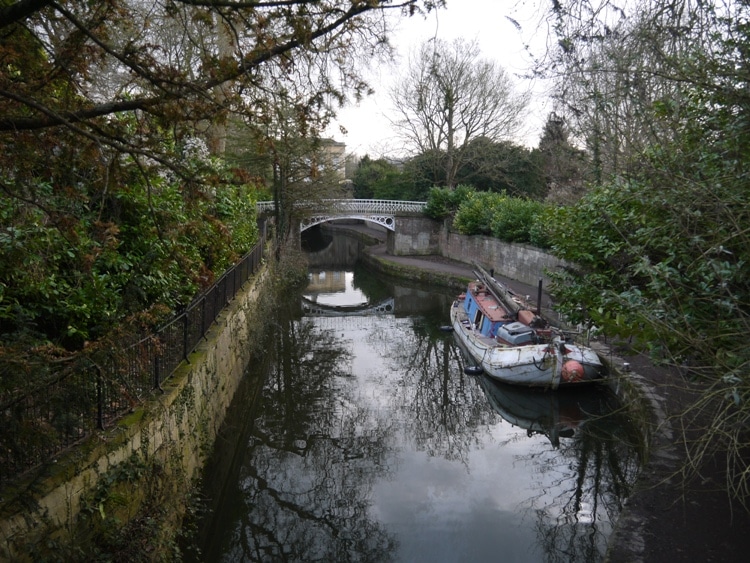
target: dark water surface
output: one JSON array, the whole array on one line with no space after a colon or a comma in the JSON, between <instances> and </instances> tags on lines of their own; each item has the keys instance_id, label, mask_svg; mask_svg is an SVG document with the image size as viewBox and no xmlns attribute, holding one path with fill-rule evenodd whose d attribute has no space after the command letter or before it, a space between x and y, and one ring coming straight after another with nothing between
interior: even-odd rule
<instances>
[{"instance_id":1,"label":"dark water surface","mask_svg":"<svg viewBox=\"0 0 750 563\"><path fill-rule=\"evenodd\" d=\"M616 400L602 389L594 388L582 392L544 393L503 386L481 377L463 375L463 361L450 333L442 332L453 296L435 291L398 286L357 268L310 272L310 287L290 300L288 313L280 317L263 363L251 366L217 446L214 463L206 474L204 493L210 508L198 525L197 541L202 561L468 561L475 562L602 561L612 526L639 468L638 432Z\"/></svg>"}]
</instances>

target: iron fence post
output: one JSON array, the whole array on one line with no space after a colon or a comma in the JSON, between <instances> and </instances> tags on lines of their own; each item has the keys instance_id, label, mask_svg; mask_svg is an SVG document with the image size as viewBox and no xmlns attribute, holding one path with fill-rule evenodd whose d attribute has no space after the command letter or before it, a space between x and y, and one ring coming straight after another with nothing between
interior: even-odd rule
<instances>
[{"instance_id":1,"label":"iron fence post","mask_svg":"<svg viewBox=\"0 0 750 563\"><path fill-rule=\"evenodd\" d=\"M96 383L97 405L97 428L100 430L104 430L104 424L103 383L103 379L100 367L95 365L96 373Z\"/></svg>"},{"instance_id":2,"label":"iron fence post","mask_svg":"<svg viewBox=\"0 0 750 563\"><path fill-rule=\"evenodd\" d=\"M154 356L154 381L153 383L154 389L161 389L160 384L160 358L158 354Z\"/></svg>"},{"instance_id":3,"label":"iron fence post","mask_svg":"<svg viewBox=\"0 0 750 563\"><path fill-rule=\"evenodd\" d=\"M189 364L190 362L188 356L189 353L188 348L189 319L186 311L183 315L183 357L185 361Z\"/></svg>"},{"instance_id":4,"label":"iron fence post","mask_svg":"<svg viewBox=\"0 0 750 563\"><path fill-rule=\"evenodd\" d=\"M206 297L204 296L201 300L201 337L205 339L206 337Z\"/></svg>"}]
</instances>

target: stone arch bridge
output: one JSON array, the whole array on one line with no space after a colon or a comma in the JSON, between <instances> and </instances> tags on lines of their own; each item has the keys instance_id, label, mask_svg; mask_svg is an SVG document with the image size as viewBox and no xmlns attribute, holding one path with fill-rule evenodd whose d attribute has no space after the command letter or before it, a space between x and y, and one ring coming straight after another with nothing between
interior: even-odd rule
<instances>
[{"instance_id":1,"label":"stone arch bridge","mask_svg":"<svg viewBox=\"0 0 750 563\"><path fill-rule=\"evenodd\" d=\"M440 230L439 223L423 215L427 202L363 199L327 199L316 202L299 202L294 206L300 217L300 233L316 225L338 220L359 220L376 225L385 229L387 233L387 250L389 254L398 255L431 254L439 253L439 238ZM273 200L256 203L258 215L272 212L275 207Z\"/></svg>"}]
</instances>

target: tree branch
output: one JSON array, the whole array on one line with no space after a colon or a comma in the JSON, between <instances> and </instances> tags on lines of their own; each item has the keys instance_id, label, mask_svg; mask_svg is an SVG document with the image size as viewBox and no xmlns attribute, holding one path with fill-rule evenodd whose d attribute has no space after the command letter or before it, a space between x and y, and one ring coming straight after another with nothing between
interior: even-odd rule
<instances>
[{"instance_id":1,"label":"tree branch","mask_svg":"<svg viewBox=\"0 0 750 563\"><path fill-rule=\"evenodd\" d=\"M0 117L0 131L33 130L80 122L107 115L138 110L151 110L165 102L180 98L188 92L199 95L240 77L269 61L287 54L330 34L364 13L380 10L415 7L419 0L402 0L387 4L375 2L353 2L346 11L332 9L330 13L338 17L303 37L292 35L283 42L260 51L255 51L240 60L232 67L216 76L197 81L179 81L166 79L151 68L143 65L116 51L98 37L62 5L52 0L27 0L0 11L1 16L25 17L44 7L52 6L73 25L83 33L101 50L147 81L156 88L164 90L162 95L145 95L133 100L108 102L74 110L61 110L6 90L0 90L0 96L16 102L41 114L36 116L6 114ZM195 0L177 0L186 5L233 8L251 8L301 4L309 4L312 0L289 0L246 2ZM424 2L428 10L441 2Z\"/></svg>"},{"instance_id":2,"label":"tree branch","mask_svg":"<svg viewBox=\"0 0 750 563\"><path fill-rule=\"evenodd\" d=\"M159 100L153 99L139 99L106 103L74 111L55 111L39 103L19 96L6 90L0 90L0 96L13 100L36 110L44 115L43 117L0 117L0 131L33 130L80 122L106 115L128 111L145 110L157 104Z\"/></svg>"},{"instance_id":3,"label":"tree branch","mask_svg":"<svg viewBox=\"0 0 750 563\"><path fill-rule=\"evenodd\" d=\"M50 5L53 2L50 0L22 0L22 1L0 8L0 29L16 23L24 19Z\"/></svg>"},{"instance_id":4,"label":"tree branch","mask_svg":"<svg viewBox=\"0 0 750 563\"><path fill-rule=\"evenodd\" d=\"M211 8L231 8L235 9L239 8L252 9L258 8L277 7L312 4L316 3L320 0L292 0L250 1L246 2L226 0L225 1L215 0L175 0L179 3L191 6Z\"/></svg>"}]
</instances>

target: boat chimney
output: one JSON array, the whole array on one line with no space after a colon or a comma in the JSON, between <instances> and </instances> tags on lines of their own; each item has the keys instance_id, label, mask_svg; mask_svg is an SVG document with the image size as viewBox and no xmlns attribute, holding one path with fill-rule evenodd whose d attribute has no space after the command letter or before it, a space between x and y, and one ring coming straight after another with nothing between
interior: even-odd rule
<instances>
[{"instance_id":1,"label":"boat chimney","mask_svg":"<svg viewBox=\"0 0 750 563\"><path fill-rule=\"evenodd\" d=\"M541 316L542 291L543 280L540 276L538 283L538 287L537 304L537 308L536 315Z\"/></svg>"}]
</instances>

